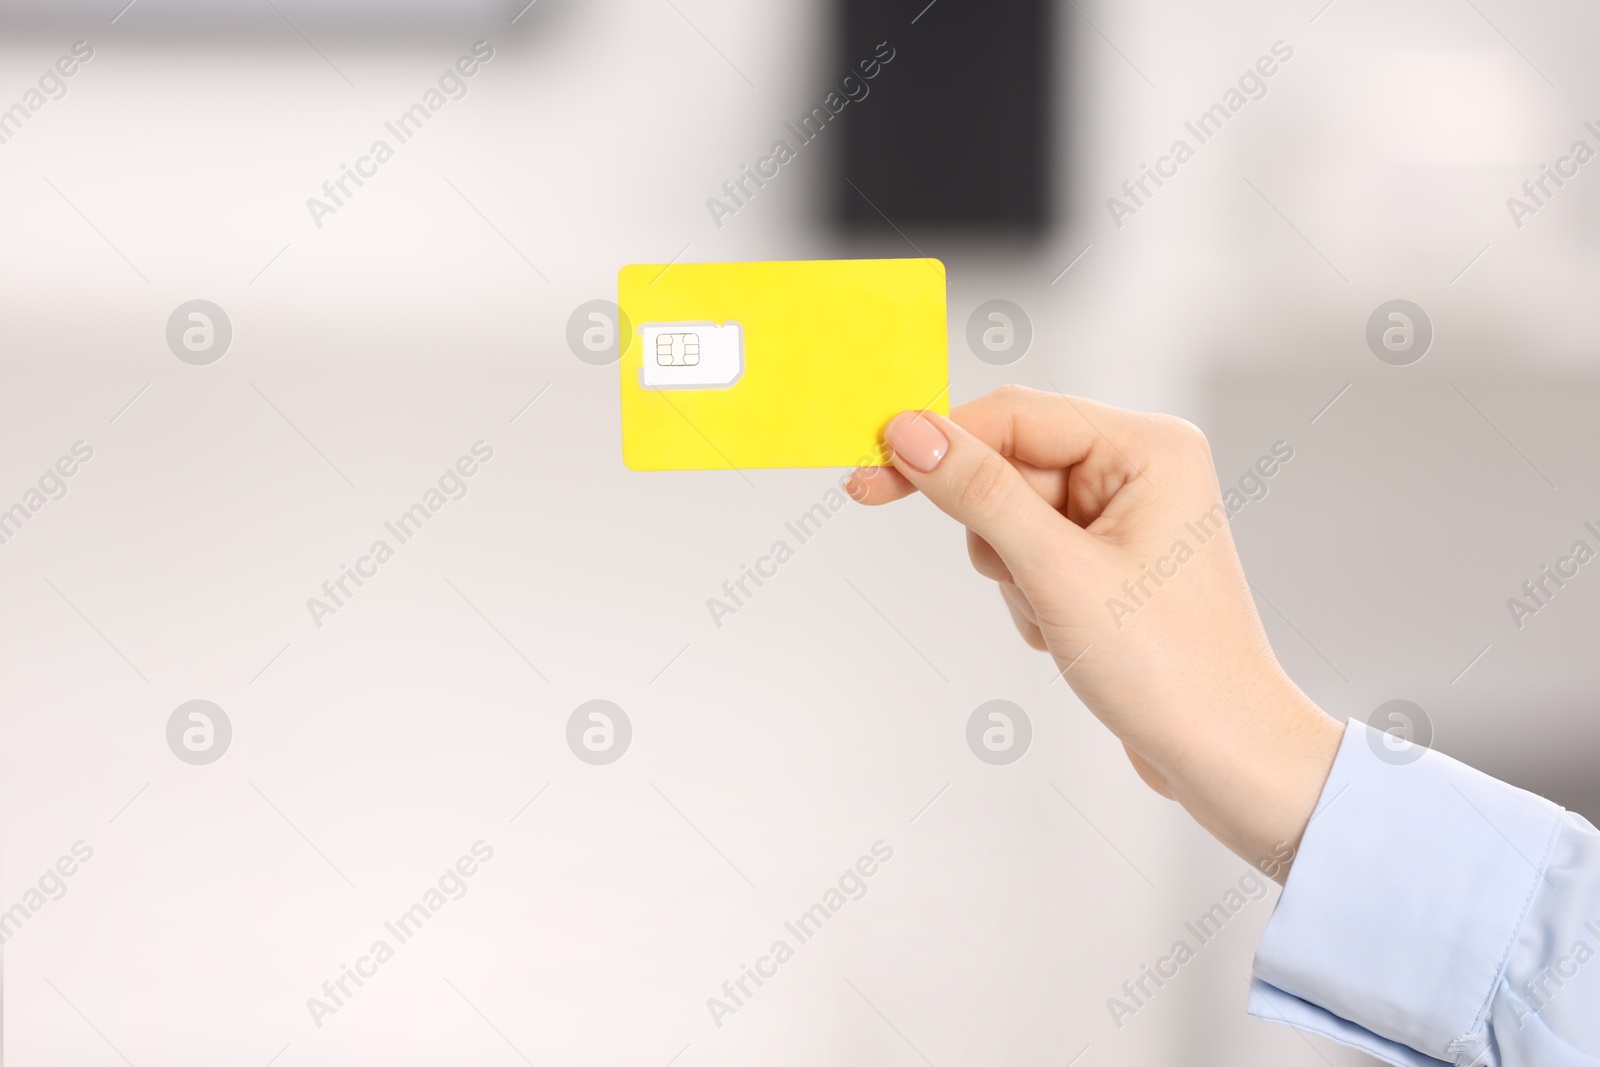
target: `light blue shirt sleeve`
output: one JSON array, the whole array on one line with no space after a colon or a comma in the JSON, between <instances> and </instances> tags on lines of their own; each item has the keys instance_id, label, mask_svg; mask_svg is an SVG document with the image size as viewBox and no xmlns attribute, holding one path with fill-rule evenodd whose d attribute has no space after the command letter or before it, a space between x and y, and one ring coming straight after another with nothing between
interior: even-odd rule
<instances>
[{"instance_id":1,"label":"light blue shirt sleeve","mask_svg":"<svg viewBox=\"0 0 1600 1067\"><path fill-rule=\"evenodd\" d=\"M1437 752L1407 746L1352 719L1275 911L1257 948L1248 1007L1250 1014L1321 1035L1405 1067L1484 1065L1488 1067L1600 1067L1600 833L1589 822L1536 795L1500 782Z\"/></svg>"}]
</instances>

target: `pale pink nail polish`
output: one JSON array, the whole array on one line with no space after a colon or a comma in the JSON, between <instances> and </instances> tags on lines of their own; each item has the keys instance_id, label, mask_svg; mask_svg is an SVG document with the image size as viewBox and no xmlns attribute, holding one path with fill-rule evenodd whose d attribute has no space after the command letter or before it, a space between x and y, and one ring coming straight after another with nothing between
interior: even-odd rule
<instances>
[{"instance_id":1,"label":"pale pink nail polish","mask_svg":"<svg viewBox=\"0 0 1600 1067\"><path fill-rule=\"evenodd\" d=\"M949 444L944 434L929 420L916 413L902 412L891 420L885 431L885 438L897 458L919 471L926 473L934 470L948 452Z\"/></svg>"}]
</instances>

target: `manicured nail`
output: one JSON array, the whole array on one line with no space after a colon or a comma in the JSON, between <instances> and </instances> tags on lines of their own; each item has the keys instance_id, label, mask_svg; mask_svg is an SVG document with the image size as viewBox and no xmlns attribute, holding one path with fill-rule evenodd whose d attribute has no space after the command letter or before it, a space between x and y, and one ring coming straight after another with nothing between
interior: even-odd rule
<instances>
[{"instance_id":1,"label":"manicured nail","mask_svg":"<svg viewBox=\"0 0 1600 1067\"><path fill-rule=\"evenodd\" d=\"M896 456L917 470L925 473L933 471L946 455L950 444L945 436L931 421L914 412L903 412L892 418L885 431L885 438Z\"/></svg>"}]
</instances>

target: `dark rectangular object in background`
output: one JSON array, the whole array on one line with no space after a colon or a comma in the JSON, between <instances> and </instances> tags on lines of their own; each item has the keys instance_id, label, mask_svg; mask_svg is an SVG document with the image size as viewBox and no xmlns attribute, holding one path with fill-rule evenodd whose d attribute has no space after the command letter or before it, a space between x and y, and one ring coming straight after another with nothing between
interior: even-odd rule
<instances>
[{"instance_id":1,"label":"dark rectangular object in background","mask_svg":"<svg viewBox=\"0 0 1600 1067\"><path fill-rule=\"evenodd\" d=\"M846 107L840 117L843 175L835 202L845 226L884 226L884 215L897 224L934 224L1040 232L1050 220L1054 27L1051 0L871 0L840 0L839 65L855 72L883 41L894 49L894 58L870 83L870 96Z\"/></svg>"}]
</instances>

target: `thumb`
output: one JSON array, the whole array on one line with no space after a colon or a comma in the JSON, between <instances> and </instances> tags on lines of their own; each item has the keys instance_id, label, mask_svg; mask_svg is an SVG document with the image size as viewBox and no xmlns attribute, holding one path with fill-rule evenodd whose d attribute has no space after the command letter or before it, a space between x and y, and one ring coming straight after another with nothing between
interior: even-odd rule
<instances>
[{"instance_id":1,"label":"thumb","mask_svg":"<svg viewBox=\"0 0 1600 1067\"><path fill-rule=\"evenodd\" d=\"M941 510L983 538L995 549L1015 576L1022 579L1049 574L1068 557L1083 550L1091 536L1063 516L1029 486L1019 471L999 452L948 419L933 412L904 412L894 416L884 431L894 467Z\"/></svg>"}]
</instances>

